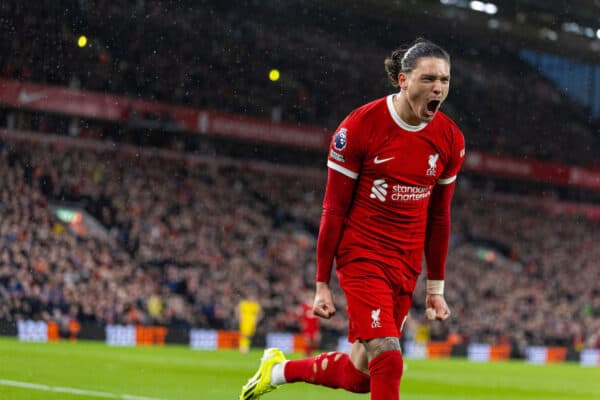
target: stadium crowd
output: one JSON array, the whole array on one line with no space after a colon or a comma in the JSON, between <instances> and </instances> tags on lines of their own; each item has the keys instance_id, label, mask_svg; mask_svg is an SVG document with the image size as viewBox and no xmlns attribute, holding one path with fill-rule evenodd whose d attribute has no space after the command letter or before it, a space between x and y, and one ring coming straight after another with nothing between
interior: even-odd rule
<instances>
[{"instance_id":1,"label":"stadium crowd","mask_svg":"<svg viewBox=\"0 0 600 400\"><path fill-rule=\"evenodd\" d=\"M0 319L23 318L51 318L69 312L84 322L117 323L161 323L234 328L234 309L248 287L271 295L274 308L285 309L285 293L300 292L306 283L312 280L310 272L290 275L288 270L305 271L303 263L312 258L310 234L287 228L288 222L298 223L292 215L305 214L305 208L312 208L311 220L318 219L318 202L301 181L295 184L229 168L186 169L181 162L166 166L155 159L140 159L82 151L51 151L19 144L3 147L2 179L8 183L2 189L2 221L3 259L0 294L11 301L2 302ZM52 201L82 204L110 231L110 240L88 237L77 237L52 215L47 203ZM43 260L44 251L51 251L51 258ZM13 267L22 272L15 275ZM37 261L45 265L38 269Z\"/></svg>"},{"instance_id":2,"label":"stadium crowd","mask_svg":"<svg viewBox=\"0 0 600 400\"><path fill-rule=\"evenodd\" d=\"M12 322L25 318L88 323L151 323L191 327L236 328L235 309L240 298L258 292L267 317L259 324L262 332L298 328L289 308L303 300L303 288L313 286L315 239L320 216L323 181L319 179L245 170L219 162L196 164L106 150L94 151L2 140L0 144L0 299L0 320ZM34 8L16 0L0 2L5 38L0 44L0 77L59 85L333 128L351 108L388 92L382 61L392 48L421 34L404 23L401 31L373 16L356 16L348 9L335 15L337 30L328 27L333 14L312 4L303 9L298 2L248 2L234 8L217 1L179 1L175 8L160 0L37 2ZM449 256L447 298L455 314L448 324L432 324L432 336L445 337L454 332L467 340L518 344L558 344L600 348L600 276L598 270L600 230L597 224L580 218L548 215L545 211L515 199L469 187L467 180L459 183L453 218L453 249ZM444 110L464 128L469 149L583 165L598 163L598 125L578 106L518 57L518 50L510 42L449 40L432 24L429 38L439 41L453 55L453 89ZM84 209L105 228L107 235L78 232L55 216L53 205L74 204ZM344 298L336 286L337 317L324 323L324 329L345 332ZM420 283L412 318L422 324L423 288ZM81 50L74 45L79 34L89 32L90 44ZM283 71L279 82L269 82L265 77L272 66ZM34 129L42 131L67 131L67 124L43 130L39 120ZM297 29L288 29L292 17Z\"/></svg>"},{"instance_id":3,"label":"stadium crowd","mask_svg":"<svg viewBox=\"0 0 600 400\"><path fill-rule=\"evenodd\" d=\"M554 215L539 210L535 204L524 205L522 199L477 193L468 194L468 189L459 192L453 215L456 225L463 227L455 233L457 242L466 244L456 248L449 261L448 300L455 306L456 317L451 324L457 324L456 331L467 334L471 339L486 342L509 341L520 344L523 350L527 344L566 345L582 346L587 339L588 345L598 347L598 330L600 326L600 295L598 262L600 251L594 244L599 238L598 223L591 223L578 217ZM476 256L485 248L486 257Z\"/></svg>"},{"instance_id":4,"label":"stadium crowd","mask_svg":"<svg viewBox=\"0 0 600 400\"><path fill-rule=\"evenodd\" d=\"M289 311L304 299L303 288L313 288L315 241L320 212L322 182L311 178L245 170L226 164L187 165L184 160L160 159L145 153L127 154L117 151L97 151L5 140L0 143L0 178L4 183L0 198L0 320L11 321L28 318L63 321L73 318L82 323L145 323L234 329L237 323L235 312L238 301L251 293L258 293L266 316L259 326L263 332L298 328ZM600 347L600 294L598 268L600 231L596 223L573 217L555 216L511 198L475 189L465 181L460 186L454 206L452 247L448 268L447 298L455 313L449 324L432 324L432 336L442 338L453 332L468 340L518 344L553 344ZM79 204L108 230L106 236L76 231L56 217L52 204ZM335 290L339 314L323 328L344 333L344 299L337 286ZM414 320L422 323L424 292L420 282L412 315ZM479 257L483 249L496 257Z\"/></svg>"},{"instance_id":5,"label":"stadium crowd","mask_svg":"<svg viewBox=\"0 0 600 400\"><path fill-rule=\"evenodd\" d=\"M394 25L381 16L355 11L350 7L329 8L316 2L242 2L235 7L213 0L198 2L179 0L176 7L162 0L132 0L116 3L108 0L58 2L43 0L30 7L17 0L7 0L0 5L7 34L0 46L0 70L4 78L46 83L144 98L294 122L314 124L332 129L353 108L389 92L382 62L392 49L422 34L412 16L396 15ZM453 57L453 89L444 109L465 129L468 147L497 153L583 165L598 164L598 122L590 121L589 113L582 106L565 96L536 70L518 57L519 46L506 39L461 37L457 28L448 40L447 23L427 23L427 36L447 47ZM89 45L81 50L75 45L78 35L90 31ZM278 68L283 72L280 81L270 82L267 78L269 68Z\"/></svg>"}]
</instances>

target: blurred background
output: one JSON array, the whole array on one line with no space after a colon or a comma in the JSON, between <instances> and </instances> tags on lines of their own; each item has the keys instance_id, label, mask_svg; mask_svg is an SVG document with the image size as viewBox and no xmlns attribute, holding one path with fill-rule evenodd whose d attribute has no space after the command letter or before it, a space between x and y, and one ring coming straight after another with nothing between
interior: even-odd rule
<instances>
[{"instance_id":1,"label":"blurred background","mask_svg":"<svg viewBox=\"0 0 600 400\"><path fill-rule=\"evenodd\" d=\"M314 286L316 242L325 180L327 144L338 123L355 107L391 93L382 60L400 46L424 36L448 50L452 58L452 90L442 109L464 130L468 152L455 194L446 296L454 315L448 323L426 323L423 318L424 286L420 280L404 340L417 343L431 341L451 343L453 353L464 354L469 343L509 346L511 357L525 357L529 346L560 346L572 360L584 349L600 349L600 1L523 0L486 2L461 0L385 1L278 1L40 0L34 3L4 0L0 4L0 286L0 334L16 336L18 321L40 321L50 325L58 337L105 339L107 325L164 327L167 342L188 342L190 329L225 332L238 330L237 304L243 299L255 298L263 310L252 345L263 346L269 333L297 333L300 329L296 308ZM323 349L335 348L346 331L345 300L333 278L338 316L321 324Z\"/></svg>"}]
</instances>

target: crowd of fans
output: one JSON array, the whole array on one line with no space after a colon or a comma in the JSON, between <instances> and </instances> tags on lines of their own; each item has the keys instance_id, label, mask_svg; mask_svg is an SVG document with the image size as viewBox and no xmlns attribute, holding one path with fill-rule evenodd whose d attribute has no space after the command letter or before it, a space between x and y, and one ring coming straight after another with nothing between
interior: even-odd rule
<instances>
[{"instance_id":1,"label":"crowd of fans","mask_svg":"<svg viewBox=\"0 0 600 400\"><path fill-rule=\"evenodd\" d=\"M598 128L584 108L567 97L518 56L520 47L507 39L462 37L458 28L449 38L447 28L451 21L421 19L396 13L392 22L374 8L370 16L366 9L352 13L353 7L327 7L316 2L242 2L234 7L214 0L168 2L160 0L98 1L41 1L31 8L16 0L7 0L0 5L7 36L0 46L0 70L5 78L47 83L213 109L318 125L333 129L351 109L390 92L383 68L383 60L394 48L424 34L421 27L427 26L426 35L448 49L453 57L453 88L444 109L464 127L469 148L519 156L586 165L597 163L599 149ZM75 45L79 34L89 35L89 45L81 50ZM268 80L268 72L272 67L281 70L281 79L275 83Z\"/></svg>"},{"instance_id":2,"label":"crowd of fans","mask_svg":"<svg viewBox=\"0 0 600 400\"><path fill-rule=\"evenodd\" d=\"M189 327L236 328L235 308L240 299L258 292L267 317L259 324L262 332L297 328L289 310L304 299L303 288L312 287L315 267L314 252L324 178L251 171L217 161L196 164L105 150L87 150L3 140L0 144L0 299L0 320L10 321L27 318L97 324L120 323L150 323ZM218 1L178 1L176 7L159 0L37 2L34 8L15 0L0 3L0 18L6 37L0 44L0 69L2 78L46 83L334 128L352 108L390 92L383 69L383 60L398 44L409 42L423 32L400 18L391 25L378 16L354 16L350 9L335 14L310 2L304 9L298 2L246 2L235 8ZM600 276L598 270L600 230L595 223L573 217L552 216L514 200L459 183L453 218L453 248L448 262L447 297L455 315L448 324L433 324L432 335L443 337L453 332L468 340L518 344L553 344L600 347ZM426 34L452 53L452 90L444 109L464 128L468 148L581 165L596 164L600 148L596 126L583 108L574 103L517 56L519 49L509 43L450 40L431 23ZM86 210L108 233L101 236L79 232L55 216L54 204L74 204ZM334 282L338 315L323 327L341 333L345 331L344 298ZM412 317L421 323L424 294L420 283ZM88 33L90 44L82 50L74 45L79 34ZM270 67L283 71L278 83L266 79Z\"/></svg>"},{"instance_id":3,"label":"crowd of fans","mask_svg":"<svg viewBox=\"0 0 600 400\"><path fill-rule=\"evenodd\" d=\"M298 328L289 312L304 299L304 288L312 288L315 270L315 245L324 177L290 176L272 171L249 171L226 163L188 164L182 159L161 159L144 153L126 154L117 150L89 150L5 140L0 145L0 240L0 320L39 319L62 321L72 319L91 324L123 323L164 324L186 327L237 328L235 309L241 298L258 293L266 316L259 326L263 332ZM448 263L447 298L455 313L449 323L433 325L432 335L442 337L454 332L466 340L525 344L553 344L600 347L600 293L598 268L600 231L597 224L576 217L552 216L515 200L469 187L466 180L459 188L454 206L452 251ZM78 204L106 228L107 236L78 232L56 217L52 205ZM323 327L341 333L345 331L344 298L334 282L338 315ZM424 293L420 282L411 318L422 323ZM490 258L477 255L484 249L496 255Z\"/></svg>"},{"instance_id":4,"label":"crowd of fans","mask_svg":"<svg viewBox=\"0 0 600 400\"><path fill-rule=\"evenodd\" d=\"M524 348L525 344L568 345L580 346L585 344L598 347L600 343L598 335L600 327L600 287L597 283L600 276L598 265L600 250L593 244L600 238L598 225L575 216L553 215L539 210L535 204L524 205L523 200L479 193L469 193L468 189L459 191L454 208L453 219L461 228L455 229L455 240L460 244L450 256L447 299L454 305L456 318L450 325L456 325L456 331L483 342L517 342ZM483 258L478 252L485 249Z\"/></svg>"},{"instance_id":5,"label":"crowd of fans","mask_svg":"<svg viewBox=\"0 0 600 400\"><path fill-rule=\"evenodd\" d=\"M164 161L153 158L137 158L87 151L52 151L48 148L17 144L3 147L2 180L7 183L2 189L2 219L3 263L0 275L0 297L10 300L1 302L0 319L31 318L50 318L68 312L84 322L115 323L162 323L233 328L236 323L234 310L247 288L257 289L271 298L272 306L280 310L285 308L286 294L299 291L313 278L306 265L314 256L310 248L315 230L296 217L304 213L312 222L318 218L318 202L303 182L272 178L230 168L189 168L182 162L164 165ZM110 231L109 240L76 236L50 212L48 204L53 201L80 203ZM162 305L154 315L148 314L148 302L156 303L156 296ZM302 233L288 227L289 223L302 224ZM39 273L36 262L45 264ZM52 299L47 299L47 293L54 293ZM43 258L46 250L52 256ZM290 268L299 273L290 275Z\"/></svg>"}]
</instances>

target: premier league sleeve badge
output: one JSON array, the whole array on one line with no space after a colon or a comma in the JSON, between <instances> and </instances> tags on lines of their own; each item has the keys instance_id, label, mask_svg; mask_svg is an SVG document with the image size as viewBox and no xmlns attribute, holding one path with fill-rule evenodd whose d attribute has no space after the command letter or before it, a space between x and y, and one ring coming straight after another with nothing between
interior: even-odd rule
<instances>
[{"instance_id":1,"label":"premier league sleeve badge","mask_svg":"<svg viewBox=\"0 0 600 400\"><path fill-rule=\"evenodd\" d=\"M334 148L339 151L343 150L346 146L347 142L347 129L345 128L340 128L338 132L335 134L334 139Z\"/></svg>"}]
</instances>

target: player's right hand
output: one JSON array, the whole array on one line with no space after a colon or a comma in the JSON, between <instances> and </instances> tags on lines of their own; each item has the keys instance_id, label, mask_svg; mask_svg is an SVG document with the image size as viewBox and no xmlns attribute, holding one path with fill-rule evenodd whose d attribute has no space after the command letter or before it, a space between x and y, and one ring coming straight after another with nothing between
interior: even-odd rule
<instances>
[{"instance_id":1,"label":"player's right hand","mask_svg":"<svg viewBox=\"0 0 600 400\"><path fill-rule=\"evenodd\" d=\"M335 315L336 311L333 301L333 297L330 289L328 284L323 282L317 282L316 287L316 291L314 303L313 308L313 313L317 316L323 318L328 319Z\"/></svg>"}]
</instances>

